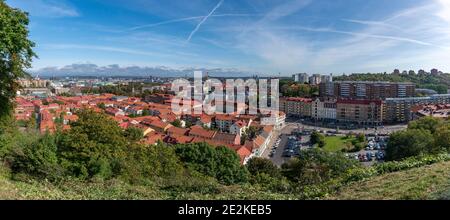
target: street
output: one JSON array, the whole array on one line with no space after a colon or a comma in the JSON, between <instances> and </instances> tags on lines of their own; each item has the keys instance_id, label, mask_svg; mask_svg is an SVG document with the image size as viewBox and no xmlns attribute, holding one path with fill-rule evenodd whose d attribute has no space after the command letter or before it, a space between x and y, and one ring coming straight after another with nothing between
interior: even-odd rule
<instances>
[{"instance_id":1,"label":"street","mask_svg":"<svg viewBox=\"0 0 450 220\"><path fill-rule=\"evenodd\" d=\"M280 166L287 161L292 158L289 158L283 157L283 153L287 147L288 143L288 138L292 132L294 130L298 128L297 126L287 125L280 131L276 132L276 136L274 133L274 136L268 147L267 147L265 151L262 155L263 158L267 158L271 160L275 165ZM270 153L272 150L278 138L281 138L281 140L278 146L278 147L272 157L269 157ZM306 136L302 136L302 146L305 146L310 140L310 136L308 135L304 135Z\"/></svg>"},{"instance_id":2,"label":"street","mask_svg":"<svg viewBox=\"0 0 450 220\"><path fill-rule=\"evenodd\" d=\"M361 128L353 129L349 130L339 129L338 133L345 134L354 133L375 134L389 135L390 134L397 131L404 130L407 128L407 124L402 124L398 125L392 125L380 126L376 129L372 127L373 128L366 128L368 129ZM288 122L286 122L286 126L292 126L298 128L308 129L315 130L319 130L329 132L336 132L336 129L330 128L326 128L318 126L314 126L305 124L300 120L298 119L296 120L291 120Z\"/></svg>"}]
</instances>

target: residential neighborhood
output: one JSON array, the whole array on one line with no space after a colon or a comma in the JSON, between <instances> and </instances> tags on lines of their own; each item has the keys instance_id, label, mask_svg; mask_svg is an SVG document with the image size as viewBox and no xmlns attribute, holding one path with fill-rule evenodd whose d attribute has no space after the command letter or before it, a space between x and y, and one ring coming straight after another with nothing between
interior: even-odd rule
<instances>
[{"instance_id":1,"label":"residential neighborhood","mask_svg":"<svg viewBox=\"0 0 450 220\"><path fill-rule=\"evenodd\" d=\"M76 112L82 109L86 109L107 114L124 130L130 127L139 128L144 136L142 142L149 145L157 145L160 141L171 144L208 143L214 146L225 146L235 151L244 165L250 158L260 155L267 146L272 137L274 126L262 125L259 117L255 116L234 114L226 114L208 115L204 113L199 115L191 114L175 115L166 101L159 103L147 102L135 97L118 96L111 94L102 94L100 95L87 95L71 97L57 96L41 99L31 96L21 96L16 98L16 104L15 115L16 119L24 121L35 120L41 133L54 133L57 129L65 130L70 129L70 123L78 119ZM254 138L241 139L250 127L254 127L258 132ZM175 121L179 122L178 126L173 125Z\"/></svg>"}]
</instances>

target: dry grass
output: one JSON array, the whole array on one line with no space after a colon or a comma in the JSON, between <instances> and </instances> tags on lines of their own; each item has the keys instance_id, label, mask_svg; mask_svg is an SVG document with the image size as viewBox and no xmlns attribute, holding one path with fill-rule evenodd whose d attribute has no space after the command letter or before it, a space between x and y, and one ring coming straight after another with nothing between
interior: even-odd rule
<instances>
[{"instance_id":1,"label":"dry grass","mask_svg":"<svg viewBox=\"0 0 450 220\"><path fill-rule=\"evenodd\" d=\"M450 162L445 162L432 165L400 172L392 173L380 176L364 181L352 184L349 186L343 188L337 193L329 198L331 199L348 200L411 200L434 199L442 199L446 198L450 191Z\"/></svg>"}]
</instances>

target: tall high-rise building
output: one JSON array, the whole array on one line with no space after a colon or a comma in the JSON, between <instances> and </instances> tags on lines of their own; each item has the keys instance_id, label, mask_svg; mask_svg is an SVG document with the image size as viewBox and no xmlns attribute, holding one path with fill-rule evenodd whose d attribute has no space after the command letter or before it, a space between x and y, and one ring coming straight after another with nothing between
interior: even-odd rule
<instances>
[{"instance_id":1,"label":"tall high-rise building","mask_svg":"<svg viewBox=\"0 0 450 220\"><path fill-rule=\"evenodd\" d=\"M309 84L314 85L319 85L321 83L322 77L320 74L315 74L310 77L309 78Z\"/></svg>"},{"instance_id":2,"label":"tall high-rise building","mask_svg":"<svg viewBox=\"0 0 450 220\"><path fill-rule=\"evenodd\" d=\"M293 80L298 83L308 83L309 81L309 77L307 73L298 73L293 75Z\"/></svg>"},{"instance_id":3,"label":"tall high-rise building","mask_svg":"<svg viewBox=\"0 0 450 220\"><path fill-rule=\"evenodd\" d=\"M333 77L331 73L330 75L322 75L321 78L321 83L326 83L331 82L333 81Z\"/></svg>"}]
</instances>

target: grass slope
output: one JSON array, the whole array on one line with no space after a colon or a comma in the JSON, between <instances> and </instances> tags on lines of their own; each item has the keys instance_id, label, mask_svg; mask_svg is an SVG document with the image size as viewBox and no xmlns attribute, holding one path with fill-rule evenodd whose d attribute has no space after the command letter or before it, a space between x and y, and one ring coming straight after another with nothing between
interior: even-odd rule
<instances>
[{"instance_id":1,"label":"grass slope","mask_svg":"<svg viewBox=\"0 0 450 220\"><path fill-rule=\"evenodd\" d=\"M240 185L228 186L218 185L208 192L200 193L198 189L183 189L179 191L172 189L165 189L151 184L145 185L131 185L116 179L102 182L89 182L67 181L56 185L43 181L29 180L25 182L21 181L12 180L8 171L0 166L0 200L153 200L158 199L167 200L190 199L199 200L226 200L230 199L241 200L270 200L295 199L294 195L290 195L267 192L261 189L247 185Z\"/></svg>"},{"instance_id":2,"label":"grass slope","mask_svg":"<svg viewBox=\"0 0 450 220\"><path fill-rule=\"evenodd\" d=\"M354 200L358 199L363 200L406 200L429 199L450 199L450 162L440 163L400 172L392 173L372 178L365 181L355 183L343 188L337 193L328 199L348 200Z\"/></svg>"}]
</instances>

